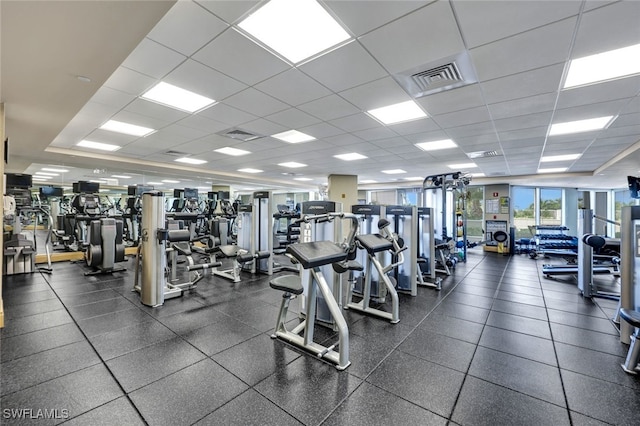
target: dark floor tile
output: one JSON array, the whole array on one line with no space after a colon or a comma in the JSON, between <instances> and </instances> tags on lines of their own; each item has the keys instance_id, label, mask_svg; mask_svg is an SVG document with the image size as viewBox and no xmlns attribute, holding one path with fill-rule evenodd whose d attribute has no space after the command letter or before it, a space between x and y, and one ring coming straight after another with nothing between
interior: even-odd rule
<instances>
[{"instance_id":1,"label":"dark floor tile","mask_svg":"<svg viewBox=\"0 0 640 426\"><path fill-rule=\"evenodd\" d=\"M401 352L396 351L381 364L366 381L400 397L447 418L451 412L465 375L459 372Z\"/></svg>"},{"instance_id":2,"label":"dark floor tile","mask_svg":"<svg viewBox=\"0 0 640 426\"><path fill-rule=\"evenodd\" d=\"M627 349L620 341L618 336L577 328L567 326L555 323L550 323L551 328L553 335L553 340L559 342L581 347L611 354L622 357L626 357Z\"/></svg>"},{"instance_id":3,"label":"dark floor tile","mask_svg":"<svg viewBox=\"0 0 640 426\"><path fill-rule=\"evenodd\" d=\"M275 329L276 323L279 313L279 308L263 302L262 304L252 309L239 311L232 316L237 320L245 324L262 332L273 332ZM288 312L286 318L287 321L296 318L296 314L292 312Z\"/></svg>"},{"instance_id":4,"label":"dark floor tile","mask_svg":"<svg viewBox=\"0 0 640 426\"><path fill-rule=\"evenodd\" d=\"M219 353L215 354L211 358L232 373L248 384L252 386L264 379L276 371L300 356L296 351L292 350L290 346L281 341L275 340L264 334L261 334Z\"/></svg>"},{"instance_id":5,"label":"dark floor tile","mask_svg":"<svg viewBox=\"0 0 640 426\"><path fill-rule=\"evenodd\" d=\"M542 293L541 289L533 287L527 286L523 286L514 284L506 283L502 283L500 287L500 292L510 292L527 295L541 297Z\"/></svg>"},{"instance_id":6,"label":"dark floor tile","mask_svg":"<svg viewBox=\"0 0 640 426\"><path fill-rule=\"evenodd\" d=\"M60 296L60 298L67 308L71 307L89 304L97 302L105 301L110 299L121 298L121 295L114 291L110 289L97 290L98 291L75 294Z\"/></svg>"},{"instance_id":7,"label":"dark floor tile","mask_svg":"<svg viewBox=\"0 0 640 426\"><path fill-rule=\"evenodd\" d=\"M482 347L478 347L468 374L484 380L560 406L565 406L564 394L560 377L559 369L546 364L540 363L505 353Z\"/></svg>"},{"instance_id":8,"label":"dark floor tile","mask_svg":"<svg viewBox=\"0 0 640 426\"><path fill-rule=\"evenodd\" d=\"M93 337L105 333L111 332L134 325L140 324L144 322L148 322L155 321L154 318L137 308L133 307L130 309L109 313L102 315L89 318L78 321L78 325L87 337Z\"/></svg>"},{"instance_id":9,"label":"dark floor tile","mask_svg":"<svg viewBox=\"0 0 640 426\"><path fill-rule=\"evenodd\" d=\"M547 425L551 426L570 425L570 420L566 409L500 386L470 376L466 378L461 392L451 419L461 425L484 425L488 426L507 425Z\"/></svg>"},{"instance_id":10,"label":"dark floor tile","mask_svg":"<svg viewBox=\"0 0 640 426\"><path fill-rule=\"evenodd\" d=\"M640 381L635 377L624 372L621 367L625 360L625 357L613 355L606 353L587 349L557 342L555 344L560 368L599 379L625 386L640 389Z\"/></svg>"},{"instance_id":11,"label":"dark floor tile","mask_svg":"<svg viewBox=\"0 0 640 426\"><path fill-rule=\"evenodd\" d=\"M494 311L492 311L489 316L487 321L487 325L530 335L543 338L550 339L551 337L548 323L545 321Z\"/></svg>"},{"instance_id":12,"label":"dark floor tile","mask_svg":"<svg viewBox=\"0 0 640 426\"><path fill-rule=\"evenodd\" d=\"M482 324L444 315L434 313L428 316L425 321L418 326L418 329L424 330L467 342L477 344L482 333L483 328Z\"/></svg>"},{"instance_id":13,"label":"dark floor tile","mask_svg":"<svg viewBox=\"0 0 640 426\"><path fill-rule=\"evenodd\" d=\"M246 390L247 386L210 359L205 359L197 363L131 393L130 397L149 425L168 425L191 424L201 419Z\"/></svg>"},{"instance_id":14,"label":"dark floor tile","mask_svg":"<svg viewBox=\"0 0 640 426\"><path fill-rule=\"evenodd\" d=\"M250 389L196 423L197 426L217 425L221 426L238 425L286 426L290 426L303 425L301 423L264 397L252 389Z\"/></svg>"},{"instance_id":15,"label":"dark floor tile","mask_svg":"<svg viewBox=\"0 0 640 426\"><path fill-rule=\"evenodd\" d=\"M180 338L176 337L152 345L110 360L106 364L125 391L129 393L197 362L206 356Z\"/></svg>"},{"instance_id":16,"label":"dark floor tile","mask_svg":"<svg viewBox=\"0 0 640 426\"><path fill-rule=\"evenodd\" d=\"M476 350L476 345L442 335L430 332L423 329L416 329L398 348L398 350L432 362L438 364L463 372L467 371Z\"/></svg>"},{"instance_id":17,"label":"dark floor tile","mask_svg":"<svg viewBox=\"0 0 640 426\"><path fill-rule=\"evenodd\" d=\"M540 320L547 321L547 310L543 307L498 299L497 298L492 306L492 310L515 315L536 319Z\"/></svg>"},{"instance_id":18,"label":"dark floor tile","mask_svg":"<svg viewBox=\"0 0 640 426\"><path fill-rule=\"evenodd\" d=\"M387 340L384 341L369 337L363 337L351 334L349 341L349 350L351 365L348 370L350 374L363 379L372 373L377 366L393 352L397 344ZM335 343L336 339L333 339L331 343Z\"/></svg>"},{"instance_id":19,"label":"dark floor tile","mask_svg":"<svg viewBox=\"0 0 640 426\"><path fill-rule=\"evenodd\" d=\"M231 318L227 315L210 306L201 306L172 315L159 317L158 320L166 326L178 334L183 335L187 333L211 324L221 321L226 321Z\"/></svg>"},{"instance_id":20,"label":"dark floor tile","mask_svg":"<svg viewBox=\"0 0 640 426\"><path fill-rule=\"evenodd\" d=\"M47 288L40 291L24 292L13 291L6 294L3 293L3 300L6 305L17 306L23 304L43 301L51 299L56 299L56 294L52 290Z\"/></svg>"},{"instance_id":21,"label":"dark floor tile","mask_svg":"<svg viewBox=\"0 0 640 426\"><path fill-rule=\"evenodd\" d=\"M447 425L447 419L408 402L388 392L364 382L357 390L353 392L345 402L340 405L322 425L327 426L335 425L368 426L373 424L384 425L414 425L418 426L431 425Z\"/></svg>"},{"instance_id":22,"label":"dark floor tile","mask_svg":"<svg viewBox=\"0 0 640 426\"><path fill-rule=\"evenodd\" d=\"M366 315L358 314L357 315L362 319L349 326L350 335L357 335L363 338L370 338L375 335L375 340L384 345L397 345L412 332L413 327L406 325L401 322L393 324L383 319Z\"/></svg>"},{"instance_id":23,"label":"dark floor tile","mask_svg":"<svg viewBox=\"0 0 640 426\"><path fill-rule=\"evenodd\" d=\"M78 321L89 318L103 315L115 312L127 310L132 308L132 303L123 297L117 296L119 297L92 303L71 307L69 309L70 314Z\"/></svg>"},{"instance_id":24,"label":"dark floor tile","mask_svg":"<svg viewBox=\"0 0 640 426\"><path fill-rule=\"evenodd\" d=\"M601 318L568 312L549 309L548 312L550 322L556 323L568 326L610 334L619 335L618 331L610 319Z\"/></svg>"},{"instance_id":25,"label":"dark floor tile","mask_svg":"<svg viewBox=\"0 0 640 426\"><path fill-rule=\"evenodd\" d=\"M470 284L462 283L458 285L454 291L454 293L461 293L479 296L485 297L490 299L494 299L493 298L496 292L495 288L490 288L481 286L477 286ZM479 307L485 307L484 305Z\"/></svg>"},{"instance_id":26,"label":"dark floor tile","mask_svg":"<svg viewBox=\"0 0 640 426\"><path fill-rule=\"evenodd\" d=\"M460 292L457 287L452 293L448 295L446 299L447 303L453 302L485 309L490 309L494 298Z\"/></svg>"},{"instance_id":27,"label":"dark floor tile","mask_svg":"<svg viewBox=\"0 0 640 426\"><path fill-rule=\"evenodd\" d=\"M184 339L209 356L220 352L260 334L260 331L246 325L232 318L228 318L223 321L217 322L184 334Z\"/></svg>"},{"instance_id":28,"label":"dark floor tile","mask_svg":"<svg viewBox=\"0 0 640 426\"><path fill-rule=\"evenodd\" d=\"M557 365L553 343L551 340L536 337L529 335L503 329L486 326L483 331L481 339L480 337L479 345L525 358L555 366Z\"/></svg>"},{"instance_id":29,"label":"dark floor tile","mask_svg":"<svg viewBox=\"0 0 640 426\"><path fill-rule=\"evenodd\" d=\"M145 306L139 303L139 294L130 292L131 301L136 305L152 316L159 318L200 308L205 305L195 297L186 291L183 296L166 300L162 306L152 307Z\"/></svg>"},{"instance_id":30,"label":"dark floor tile","mask_svg":"<svg viewBox=\"0 0 640 426\"><path fill-rule=\"evenodd\" d=\"M138 426L146 425L136 410L127 397L120 397L70 420L64 423L67 426L113 426L115 425Z\"/></svg>"},{"instance_id":31,"label":"dark floor tile","mask_svg":"<svg viewBox=\"0 0 640 426\"><path fill-rule=\"evenodd\" d=\"M93 283L86 283L78 284L71 286L62 287L56 288L56 292L62 299L66 297L70 297L76 295L110 289L104 283L98 282Z\"/></svg>"},{"instance_id":32,"label":"dark floor tile","mask_svg":"<svg viewBox=\"0 0 640 426\"><path fill-rule=\"evenodd\" d=\"M2 350L1 357L2 363L33 354L51 349L80 341L84 339L80 331L75 324L70 323L42 330L7 338L2 340Z\"/></svg>"},{"instance_id":33,"label":"dark floor tile","mask_svg":"<svg viewBox=\"0 0 640 426\"><path fill-rule=\"evenodd\" d=\"M536 278L532 277L528 278L520 276L516 277L510 276L506 276L501 280L501 284L516 285L522 287L541 288L541 284L537 277Z\"/></svg>"},{"instance_id":34,"label":"dark floor tile","mask_svg":"<svg viewBox=\"0 0 640 426\"><path fill-rule=\"evenodd\" d=\"M484 288L488 290L493 290L494 294L496 289L500 286L499 280L480 280L472 278L466 278L461 281L459 285L460 287L467 286L480 287Z\"/></svg>"},{"instance_id":35,"label":"dark floor tile","mask_svg":"<svg viewBox=\"0 0 640 426\"><path fill-rule=\"evenodd\" d=\"M545 288L543 292L545 300L549 301L547 300L574 302L577 298L581 298L582 296L580 292L576 287L574 292L556 291Z\"/></svg>"},{"instance_id":36,"label":"dark floor tile","mask_svg":"<svg viewBox=\"0 0 640 426\"><path fill-rule=\"evenodd\" d=\"M590 299L582 299L577 297L574 303L560 300L550 299L545 302L548 309L552 309L575 313L584 315L588 315L602 318L606 318L602 311Z\"/></svg>"},{"instance_id":37,"label":"dark floor tile","mask_svg":"<svg viewBox=\"0 0 640 426\"><path fill-rule=\"evenodd\" d=\"M486 322L488 316L490 311L487 309L479 308L467 305L456 303L450 303L446 300L434 310L433 313L439 315L444 315L457 318L482 324Z\"/></svg>"},{"instance_id":38,"label":"dark floor tile","mask_svg":"<svg viewBox=\"0 0 640 426\"><path fill-rule=\"evenodd\" d=\"M307 425L317 425L337 407L362 381L346 371L338 371L334 366L327 364L313 356L302 356L274 373L253 387L258 392L303 423Z\"/></svg>"},{"instance_id":39,"label":"dark floor tile","mask_svg":"<svg viewBox=\"0 0 640 426\"><path fill-rule=\"evenodd\" d=\"M638 414L640 410L640 389L622 386L565 370L561 370L569 407L573 411L580 413L607 423L619 425L633 425L638 423Z\"/></svg>"},{"instance_id":40,"label":"dark floor tile","mask_svg":"<svg viewBox=\"0 0 640 426\"><path fill-rule=\"evenodd\" d=\"M10 337L28 333L70 323L73 321L71 317L66 310L55 310L57 311L46 312L41 314L37 314L25 317L16 318L5 322L5 327L0 330L0 336L4 339Z\"/></svg>"},{"instance_id":41,"label":"dark floor tile","mask_svg":"<svg viewBox=\"0 0 640 426\"><path fill-rule=\"evenodd\" d=\"M571 411L570 415L573 426L605 426L610 424L608 423L602 422L582 414Z\"/></svg>"},{"instance_id":42,"label":"dark floor tile","mask_svg":"<svg viewBox=\"0 0 640 426\"><path fill-rule=\"evenodd\" d=\"M499 291L495 298L503 300L524 304L542 307L546 306L543 298L539 296L527 295L529 294L516 293L508 291Z\"/></svg>"},{"instance_id":43,"label":"dark floor tile","mask_svg":"<svg viewBox=\"0 0 640 426\"><path fill-rule=\"evenodd\" d=\"M101 363L88 368L68 374L9 395L0 399L0 403L4 409L32 408L35 412L39 409L57 410L60 417L75 417L124 395L106 369ZM34 424L33 420L23 419L10 424ZM62 422L63 418L49 424Z\"/></svg>"},{"instance_id":44,"label":"dark floor tile","mask_svg":"<svg viewBox=\"0 0 640 426\"><path fill-rule=\"evenodd\" d=\"M5 321L12 320L18 318L20 318L64 309L63 304L57 299L52 299L24 304L17 305L13 305L5 303L4 306Z\"/></svg>"},{"instance_id":45,"label":"dark floor tile","mask_svg":"<svg viewBox=\"0 0 640 426\"><path fill-rule=\"evenodd\" d=\"M2 374L0 378L0 391L3 396L38 384L87 367L101 362L95 352L87 342L82 341L41 352L1 364Z\"/></svg>"},{"instance_id":46,"label":"dark floor tile","mask_svg":"<svg viewBox=\"0 0 640 426\"><path fill-rule=\"evenodd\" d=\"M89 338L91 342L100 355L104 360L108 360L170 338L175 337L175 333L156 321L135 324L128 327L115 330L95 336Z\"/></svg>"}]
</instances>

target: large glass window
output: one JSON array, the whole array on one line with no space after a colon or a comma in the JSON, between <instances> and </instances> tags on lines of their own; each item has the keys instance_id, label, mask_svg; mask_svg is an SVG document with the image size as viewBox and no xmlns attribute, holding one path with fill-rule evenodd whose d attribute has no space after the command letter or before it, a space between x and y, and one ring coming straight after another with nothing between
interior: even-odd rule
<instances>
[{"instance_id":1,"label":"large glass window","mask_svg":"<svg viewBox=\"0 0 640 426\"><path fill-rule=\"evenodd\" d=\"M540 188L539 213L539 225L555 225L559 226L562 225L562 189Z\"/></svg>"},{"instance_id":2,"label":"large glass window","mask_svg":"<svg viewBox=\"0 0 640 426\"><path fill-rule=\"evenodd\" d=\"M480 241L484 239L482 230L483 224L484 186L473 186L468 188L466 204L467 216L467 236L470 241Z\"/></svg>"},{"instance_id":3,"label":"large glass window","mask_svg":"<svg viewBox=\"0 0 640 426\"><path fill-rule=\"evenodd\" d=\"M535 188L517 187L512 187L512 201L514 216L514 225L516 229L516 238L530 238L532 235L528 227L536 224L535 215Z\"/></svg>"},{"instance_id":4,"label":"large glass window","mask_svg":"<svg viewBox=\"0 0 640 426\"><path fill-rule=\"evenodd\" d=\"M622 207L626 206L630 206L637 205L637 200L632 198L630 191L626 190L622 191L615 191L614 201L614 205L615 213L614 220L619 223L621 222L621 213ZM620 227L615 224L615 237L620 239Z\"/></svg>"}]
</instances>

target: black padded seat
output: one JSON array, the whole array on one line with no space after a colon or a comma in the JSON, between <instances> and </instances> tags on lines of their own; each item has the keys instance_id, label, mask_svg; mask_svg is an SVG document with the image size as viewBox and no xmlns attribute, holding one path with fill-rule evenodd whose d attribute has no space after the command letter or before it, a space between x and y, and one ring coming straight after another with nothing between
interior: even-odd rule
<instances>
[{"instance_id":1,"label":"black padded seat","mask_svg":"<svg viewBox=\"0 0 640 426\"><path fill-rule=\"evenodd\" d=\"M348 254L344 249L333 242L329 241L317 241L319 242L298 243L287 246L286 252L291 254L305 269L313 268L345 260Z\"/></svg>"},{"instance_id":2,"label":"black padded seat","mask_svg":"<svg viewBox=\"0 0 640 426\"><path fill-rule=\"evenodd\" d=\"M332 265L335 272L340 274L349 271L364 271L364 266L358 262L354 260L345 261L334 263Z\"/></svg>"},{"instance_id":3,"label":"black padded seat","mask_svg":"<svg viewBox=\"0 0 640 426\"><path fill-rule=\"evenodd\" d=\"M283 276L279 276L275 278L269 282L270 287L277 290L298 295L303 293L303 287L301 281L300 275L285 275Z\"/></svg>"},{"instance_id":4,"label":"black padded seat","mask_svg":"<svg viewBox=\"0 0 640 426\"><path fill-rule=\"evenodd\" d=\"M238 250L238 246L234 245L221 245L223 246L218 246L216 247L217 251L221 253L224 257L235 257L237 254Z\"/></svg>"},{"instance_id":5,"label":"black padded seat","mask_svg":"<svg viewBox=\"0 0 640 426\"><path fill-rule=\"evenodd\" d=\"M371 254L383 251L392 249L393 247L392 242L386 239L379 234L366 234L356 236L356 240Z\"/></svg>"},{"instance_id":6,"label":"black padded seat","mask_svg":"<svg viewBox=\"0 0 640 426\"><path fill-rule=\"evenodd\" d=\"M640 327L640 312L627 309L621 307L620 312L620 317L626 321L628 323L634 327Z\"/></svg>"},{"instance_id":7,"label":"black padded seat","mask_svg":"<svg viewBox=\"0 0 640 426\"><path fill-rule=\"evenodd\" d=\"M191 251L190 246L188 242L174 242L176 243L172 243L172 247L179 253L183 255L188 256L192 254Z\"/></svg>"}]
</instances>

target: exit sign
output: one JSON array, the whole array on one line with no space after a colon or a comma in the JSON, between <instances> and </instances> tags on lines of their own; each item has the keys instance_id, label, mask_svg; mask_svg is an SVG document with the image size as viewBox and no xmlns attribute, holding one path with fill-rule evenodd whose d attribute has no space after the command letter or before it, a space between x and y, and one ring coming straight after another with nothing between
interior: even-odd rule
<instances>
[{"instance_id":1,"label":"exit sign","mask_svg":"<svg viewBox=\"0 0 640 426\"><path fill-rule=\"evenodd\" d=\"M499 193L497 192L493 192L493 197L498 197L499 195Z\"/></svg>"}]
</instances>

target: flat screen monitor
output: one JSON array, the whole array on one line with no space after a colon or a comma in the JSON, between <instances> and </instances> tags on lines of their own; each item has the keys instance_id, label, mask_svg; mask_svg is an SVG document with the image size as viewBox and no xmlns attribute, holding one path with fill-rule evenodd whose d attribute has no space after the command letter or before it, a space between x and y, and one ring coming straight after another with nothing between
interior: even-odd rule
<instances>
[{"instance_id":1,"label":"flat screen monitor","mask_svg":"<svg viewBox=\"0 0 640 426\"><path fill-rule=\"evenodd\" d=\"M216 200L217 198L217 192L210 191L208 192L207 193L207 198L210 200Z\"/></svg>"},{"instance_id":2,"label":"flat screen monitor","mask_svg":"<svg viewBox=\"0 0 640 426\"><path fill-rule=\"evenodd\" d=\"M39 194L40 198L47 199L45 198L52 197L62 197L63 195L63 188L59 187L47 186L43 186L39 188Z\"/></svg>"},{"instance_id":3,"label":"flat screen monitor","mask_svg":"<svg viewBox=\"0 0 640 426\"><path fill-rule=\"evenodd\" d=\"M185 188L184 191L184 199L188 199L186 200L193 199L197 199L198 197L198 192L197 188Z\"/></svg>"},{"instance_id":4,"label":"flat screen monitor","mask_svg":"<svg viewBox=\"0 0 640 426\"><path fill-rule=\"evenodd\" d=\"M73 193L91 194L95 194L99 192L100 184L96 182L80 181L73 183Z\"/></svg>"},{"instance_id":5,"label":"flat screen monitor","mask_svg":"<svg viewBox=\"0 0 640 426\"><path fill-rule=\"evenodd\" d=\"M6 179L6 188L30 188L32 185L32 175L24 174L15 174L9 173L5 175Z\"/></svg>"},{"instance_id":6,"label":"flat screen monitor","mask_svg":"<svg viewBox=\"0 0 640 426\"><path fill-rule=\"evenodd\" d=\"M640 177L627 176L628 184L631 195L631 198L637 199L640 198Z\"/></svg>"},{"instance_id":7,"label":"flat screen monitor","mask_svg":"<svg viewBox=\"0 0 640 426\"><path fill-rule=\"evenodd\" d=\"M182 189L174 189L173 193L173 197L176 198L183 198L184 190Z\"/></svg>"},{"instance_id":8,"label":"flat screen monitor","mask_svg":"<svg viewBox=\"0 0 640 426\"><path fill-rule=\"evenodd\" d=\"M128 186L128 190L127 192L129 196L141 196L143 193L153 191L154 187L153 186L133 185L132 186Z\"/></svg>"}]
</instances>

